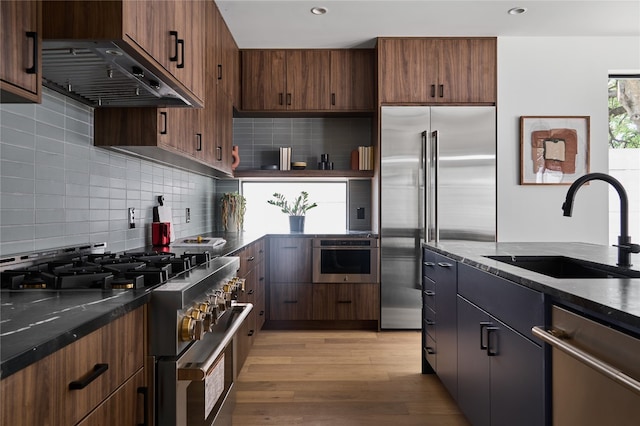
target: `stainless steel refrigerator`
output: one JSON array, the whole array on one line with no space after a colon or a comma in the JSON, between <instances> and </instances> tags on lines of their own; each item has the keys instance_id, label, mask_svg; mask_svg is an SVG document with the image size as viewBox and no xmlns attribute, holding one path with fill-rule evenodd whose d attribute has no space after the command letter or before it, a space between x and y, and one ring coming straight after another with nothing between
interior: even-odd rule
<instances>
[{"instance_id":1,"label":"stainless steel refrigerator","mask_svg":"<svg viewBox=\"0 0 640 426\"><path fill-rule=\"evenodd\" d=\"M382 107L381 122L381 189L380 195L381 297L381 329L421 329L421 243L425 241L456 240L495 241L496 210L496 158L496 120L494 107L433 107L396 106Z\"/></svg>"}]
</instances>

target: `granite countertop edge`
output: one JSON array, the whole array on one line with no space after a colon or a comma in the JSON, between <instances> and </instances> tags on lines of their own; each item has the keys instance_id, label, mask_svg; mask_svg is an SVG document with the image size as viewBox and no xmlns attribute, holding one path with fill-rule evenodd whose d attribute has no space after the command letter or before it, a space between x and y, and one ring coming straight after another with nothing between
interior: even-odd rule
<instances>
[{"instance_id":1,"label":"granite countertop edge","mask_svg":"<svg viewBox=\"0 0 640 426\"><path fill-rule=\"evenodd\" d=\"M601 319L611 321L640 334L640 279L633 278L615 279L557 279L503 263L484 257L488 255L522 255L533 254L564 255L614 266L617 250L606 246L584 243L488 243L446 242L436 243L423 243L423 247L468 265L542 293L551 298L552 302L566 303L596 313ZM640 265L640 259L634 258L634 265ZM623 290L629 291L631 287L631 294L623 295Z\"/></svg>"}]
</instances>

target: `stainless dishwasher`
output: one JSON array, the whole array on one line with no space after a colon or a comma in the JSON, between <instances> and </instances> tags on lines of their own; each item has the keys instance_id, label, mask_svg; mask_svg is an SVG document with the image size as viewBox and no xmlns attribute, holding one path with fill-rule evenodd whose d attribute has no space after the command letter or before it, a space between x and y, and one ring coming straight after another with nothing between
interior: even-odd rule
<instances>
[{"instance_id":1,"label":"stainless dishwasher","mask_svg":"<svg viewBox=\"0 0 640 426\"><path fill-rule=\"evenodd\" d=\"M533 334L552 346L552 413L553 425L581 426L596 425L637 425L640 417L640 339L634 337L554 305L552 311L552 326L549 331L537 326L532 329Z\"/></svg>"}]
</instances>

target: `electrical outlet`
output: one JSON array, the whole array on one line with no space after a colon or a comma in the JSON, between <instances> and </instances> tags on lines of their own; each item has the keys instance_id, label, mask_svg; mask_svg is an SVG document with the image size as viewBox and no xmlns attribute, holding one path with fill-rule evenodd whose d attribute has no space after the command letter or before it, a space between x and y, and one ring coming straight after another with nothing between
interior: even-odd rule
<instances>
[{"instance_id":1,"label":"electrical outlet","mask_svg":"<svg viewBox=\"0 0 640 426\"><path fill-rule=\"evenodd\" d=\"M185 216L186 218L186 223L189 223L190 221L190 208L186 208Z\"/></svg>"},{"instance_id":2,"label":"electrical outlet","mask_svg":"<svg viewBox=\"0 0 640 426\"><path fill-rule=\"evenodd\" d=\"M131 229L135 228L135 208L129 208L128 210L129 228Z\"/></svg>"}]
</instances>

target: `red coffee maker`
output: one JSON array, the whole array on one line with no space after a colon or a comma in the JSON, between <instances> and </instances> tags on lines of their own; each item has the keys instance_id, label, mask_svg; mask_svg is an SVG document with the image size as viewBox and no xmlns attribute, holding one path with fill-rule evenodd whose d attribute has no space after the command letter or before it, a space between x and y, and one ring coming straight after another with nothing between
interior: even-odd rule
<instances>
[{"instance_id":1,"label":"red coffee maker","mask_svg":"<svg viewBox=\"0 0 640 426\"><path fill-rule=\"evenodd\" d=\"M171 231L169 222L152 222L152 242L153 246L168 246L170 243L170 235Z\"/></svg>"}]
</instances>

